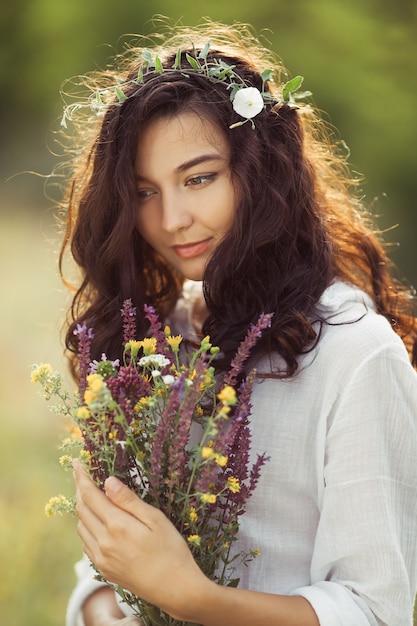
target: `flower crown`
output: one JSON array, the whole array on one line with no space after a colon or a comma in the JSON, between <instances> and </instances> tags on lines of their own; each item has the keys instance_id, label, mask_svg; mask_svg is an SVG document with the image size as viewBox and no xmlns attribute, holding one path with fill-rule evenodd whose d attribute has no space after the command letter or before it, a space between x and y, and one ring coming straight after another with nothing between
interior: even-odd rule
<instances>
[{"instance_id":1,"label":"flower crown","mask_svg":"<svg viewBox=\"0 0 417 626\"><path fill-rule=\"evenodd\" d=\"M189 77L190 71L205 77L211 82L217 84L224 84L230 93L230 98L234 111L244 119L228 127L232 129L240 126L249 121L255 127L253 120L268 104L278 104L280 101L290 107L298 107L297 101L312 95L309 91L297 93L303 82L303 77L298 75L283 85L281 95L281 100L277 100L265 87L266 83L272 80L274 70L269 68L261 71L262 86L261 90L252 86L248 86L241 76L234 71L235 66L216 58L208 60L211 43L210 39L198 53L193 45L194 56L186 52L185 57L188 66L184 68L183 50L178 47L173 68L165 68L158 54L153 55L151 51L147 49L142 50L142 58L143 62L135 78L127 81L121 82L110 88L99 89L90 97L88 106L101 113L111 104L123 104L129 97L124 90L127 86L136 85L144 85L146 75L152 74L156 77L162 73L180 72L185 77ZM66 120L71 120L74 112L85 105L77 103L66 107L61 124L66 127Z\"/></svg>"}]
</instances>

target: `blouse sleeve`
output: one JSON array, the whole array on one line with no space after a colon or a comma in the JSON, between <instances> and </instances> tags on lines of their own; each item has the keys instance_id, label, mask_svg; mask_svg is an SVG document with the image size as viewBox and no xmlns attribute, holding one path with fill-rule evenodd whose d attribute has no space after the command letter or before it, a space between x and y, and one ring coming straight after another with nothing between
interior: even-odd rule
<instances>
[{"instance_id":1,"label":"blouse sleeve","mask_svg":"<svg viewBox=\"0 0 417 626\"><path fill-rule=\"evenodd\" d=\"M417 575L417 375L410 366L402 346L394 343L379 348L360 363L349 381L342 381L344 389L332 409L328 425L324 463L324 486L322 494L320 518L311 567L312 585L294 590L292 594L305 596L316 611L321 626L411 626Z\"/></svg>"},{"instance_id":2,"label":"blouse sleeve","mask_svg":"<svg viewBox=\"0 0 417 626\"><path fill-rule=\"evenodd\" d=\"M71 594L68 603L66 615L66 626L84 626L84 622L81 610L83 604L88 597L97 590L107 585L106 583L99 581L94 578L96 572L92 567L88 558L85 555L75 566L75 571L77 578L77 583Z\"/></svg>"}]
</instances>

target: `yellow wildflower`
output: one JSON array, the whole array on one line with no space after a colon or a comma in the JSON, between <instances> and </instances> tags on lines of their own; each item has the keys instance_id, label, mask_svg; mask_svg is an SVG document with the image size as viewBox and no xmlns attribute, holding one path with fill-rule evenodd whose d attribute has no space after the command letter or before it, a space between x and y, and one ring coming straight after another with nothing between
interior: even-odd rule
<instances>
[{"instance_id":1,"label":"yellow wildflower","mask_svg":"<svg viewBox=\"0 0 417 626\"><path fill-rule=\"evenodd\" d=\"M44 377L52 374L53 370L50 364L46 364L42 363L40 365L36 367L36 369L32 371L31 376L31 382L35 383L38 382Z\"/></svg>"},{"instance_id":2,"label":"yellow wildflower","mask_svg":"<svg viewBox=\"0 0 417 626\"><path fill-rule=\"evenodd\" d=\"M179 351L179 346L183 338L181 335L171 336L171 335L166 337L166 340L169 345L174 353Z\"/></svg>"},{"instance_id":3,"label":"yellow wildflower","mask_svg":"<svg viewBox=\"0 0 417 626\"><path fill-rule=\"evenodd\" d=\"M136 357L138 353L140 348L143 346L143 342L134 340L129 340L125 345L125 349L130 351L132 359Z\"/></svg>"},{"instance_id":4,"label":"yellow wildflower","mask_svg":"<svg viewBox=\"0 0 417 626\"><path fill-rule=\"evenodd\" d=\"M194 545L200 546L201 541L201 537L197 534L191 534L193 535L189 535L187 539L188 543L190 543Z\"/></svg>"},{"instance_id":5,"label":"yellow wildflower","mask_svg":"<svg viewBox=\"0 0 417 626\"><path fill-rule=\"evenodd\" d=\"M86 377L87 383L88 381L89 386L96 380L102 380L102 379L101 375L97 373L92 373L94 374L90 374Z\"/></svg>"},{"instance_id":6,"label":"yellow wildflower","mask_svg":"<svg viewBox=\"0 0 417 626\"><path fill-rule=\"evenodd\" d=\"M214 454L214 453L213 449L209 446L204 446L201 451L201 455L203 459L207 459L211 458Z\"/></svg>"},{"instance_id":7,"label":"yellow wildflower","mask_svg":"<svg viewBox=\"0 0 417 626\"><path fill-rule=\"evenodd\" d=\"M225 467L227 463L229 457L222 455L216 453L215 456L215 460L217 464L221 467Z\"/></svg>"},{"instance_id":8,"label":"yellow wildflower","mask_svg":"<svg viewBox=\"0 0 417 626\"><path fill-rule=\"evenodd\" d=\"M84 400L86 404L90 404L99 397L99 393L103 388L104 383L101 375L95 373L87 376L87 380L88 386L84 393Z\"/></svg>"},{"instance_id":9,"label":"yellow wildflower","mask_svg":"<svg viewBox=\"0 0 417 626\"><path fill-rule=\"evenodd\" d=\"M206 375L203 380L199 385L199 389L202 391L203 391L213 385L213 380L211 376L207 375Z\"/></svg>"},{"instance_id":10,"label":"yellow wildflower","mask_svg":"<svg viewBox=\"0 0 417 626\"><path fill-rule=\"evenodd\" d=\"M142 410L147 407L149 402L151 398L151 396L142 396L136 404L134 408L134 413L138 413Z\"/></svg>"},{"instance_id":11,"label":"yellow wildflower","mask_svg":"<svg viewBox=\"0 0 417 626\"><path fill-rule=\"evenodd\" d=\"M200 498L203 503L214 504L216 503L217 498L216 494L210 493L204 493L206 494L201 494Z\"/></svg>"},{"instance_id":12,"label":"yellow wildflower","mask_svg":"<svg viewBox=\"0 0 417 626\"><path fill-rule=\"evenodd\" d=\"M73 469L73 465L72 464L73 460L71 456L69 455L64 455L59 458L59 463L64 469L68 471Z\"/></svg>"},{"instance_id":13,"label":"yellow wildflower","mask_svg":"<svg viewBox=\"0 0 417 626\"><path fill-rule=\"evenodd\" d=\"M45 513L47 517L52 517L58 514L62 516L66 512L72 512L74 508L74 504L67 498L61 494L50 498L50 499L45 506Z\"/></svg>"},{"instance_id":14,"label":"yellow wildflower","mask_svg":"<svg viewBox=\"0 0 417 626\"><path fill-rule=\"evenodd\" d=\"M195 507L190 507L189 518L192 523L194 523L197 521L198 517Z\"/></svg>"},{"instance_id":15,"label":"yellow wildflower","mask_svg":"<svg viewBox=\"0 0 417 626\"><path fill-rule=\"evenodd\" d=\"M195 414L200 417L204 415L204 411L203 411L202 407L198 406L195 409Z\"/></svg>"},{"instance_id":16,"label":"yellow wildflower","mask_svg":"<svg viewBox=\"0 0 417 626\"><path fill-rule=\"evenodd\" d=\"M231 386L230 385L226 385L219 393L217 397L223 404L232 406L236 404L237 401L235 389Z\"/></svg>"},{"instance_id":17,"label":"yellow wildflower","mask_svg":"<svg viewBox=\"0 0 417 626\"><path fill-rule=\"evenodd\" d=\"M82 449L79 453L79 460L84 463L88 465L91 461L91 454L88 450Z\"/></svg>"},{"instance_id":18,"label":"yellow wildflower","mask_svg":"<svg viewBox=\"0 0 417 626\"><path fill-rule=\"evenodd\" d=\"M202 339L200 344L202 349L207 350L209 350L212 346L211 342L210 341L210 337L211 336L207 335Z\"/></svg>"},{"instance_id":19,"label":"yellow wildflower","mask_svg":"<svg viewBox=\"0 0 417 626\"><path fill-rule=\"evenodd\" d=\"M231 408L230 406L223 405L217 414L219 418L227 419L229 415Z\"/></svg>"},{"instance_id":20,"label":"yellow wildflower","mask_svg":"<svg viewBox=\"0 0 417 626\"><path fill-rule=\"evenodd\" d=\"M60 447L59 445L59 449L65 450L66 449L76 447L77 444L69 437L65 437L62 441Z\"/></svg>"},{"instance_id":21,"label":"yellow wildflower","mask_svg":"<svg viewBox=\"0 0 417 626\"><path fill-rule=\"evenodd\" d=\"M94 392L98 392L102 389L103 385L103 380L100 378L95 378L89 385L90 389Z\"/></svg>"},{"instance_id":22,"label":"yellow wildflower","mask_svg":"<svg viewBox=\"0 0 417 626\"><path fill-rule=\"evenodd\" d=\"M156 353L156 345L157 343L155 337L150 337L152 338L144 338L142 342L143 350L145 356L151 355Z\"/></svg>"},{"instance_id":23,"label":"yellow wildflower","mask_svg":"<svg viewBox=\"0 0 417 626\"><path fill-rule=\"evenodd\" d=\"M90 417L90 413L89 409L85 406L81 406L83 407L79 407L76 412L76 417L79 419L87 419Z\"/></svg>"},{"instance_id":24,"label":"yellow wildflower","mask_svg":"<svg viewBox=\"0 0 417 626\"><path fill-rule=\"evenodd\" d=\"M84 393L84 401L87 403L85 404L90 404L94 401L93 400L97 398L97 394L92 392L90 389L86 389Z\"/></svg>"},{"instance_id":25,"label":"yellow wildflower","mask_svg":"<svg viewBox=\"0 0 417 626\"><path fill-rule=\"evenodd\" d=\"M256 558L261 554L261 550L257 548L258 549L255 549L251 551L251 555L255 558Z\"/></svg>"},{"instance_id":26,"label":"yellow wildflower","mask_svg":"<svg viewBox=\"0 0 417 626\"><path fill-rule=\"evenodd\" d=\"M227 479L227 486L232 493L236 493L240 492L241 487L238 479L232 476Z\"/></svg>"},{"instance_id":27,"label":"yellow wildflower","mask_svg":"<svg viewBox=\"0 0 417 626\"><path fill-rule=\"evenodd\" d=\"M143 341L131 340L128 343L128 344L131 350L139 350L143 345Z\"/></svg>"},{"instance_id":28,"label":"yellow wildflower","mask_svg":"<svg viewBox=\"0 0 417 626\"><path fill-rule=\"evenodd\" d=\"M167 325L165 325L164 329L164 333L167 337L171 335L171 330L169 326Z\"/></svg>"}]
</instances>

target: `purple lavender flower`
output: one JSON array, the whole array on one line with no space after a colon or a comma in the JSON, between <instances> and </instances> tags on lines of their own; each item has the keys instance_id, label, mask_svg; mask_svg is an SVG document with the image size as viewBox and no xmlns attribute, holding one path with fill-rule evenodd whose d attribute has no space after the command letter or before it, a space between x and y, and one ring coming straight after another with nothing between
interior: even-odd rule
<instances>
[{"instance_id":1,"label":"purple lavender flower","mask_svg":"<svg viewBox=\"0 0 417 626\"><path fill-rule=\"evenodd\" d=\"M273 314L272 313L268 314L262 313L256 324L252 324L246 335L245 339L241 343L236 354L231 363L230 369L224 380L224 384L233 386L236 385L239 375L243 370L244 364L250 355L251 351L261 337L263 332L266 328L270 328Z\"/></svg>"},{"instance_id":2,"label":"purple lavender flower","mask_svg":"<svg viewBox=\"0 0 417 626\"><path fill-rule=\"evenodd\" d=\"M178 418L169 450L168 463L170 469L170 473L167 484L170 489L180 492L182 487L188 484L189 476L187 445L189 440L191 427L195 408L201 393L198 387L198 379L196 378L192 387L188 387L183 375L178 381L182 389L179 395L183 397L181 406L181 410Z\"/></svg>"},{"instance_id":3,"label":"purple lavender flower","mask_svg":"<svg viewBox=\"0 0 417 626\"><path fill-rule=\"evenodd\" d=\"M156 313L154 307L144 304L144 310L146 319L150 322L150 335L156 339L156 349L158 353L162 353L166 346L165 335L162 329L162 325L157 314Z\"/></svg>"},{"instance_id":4,"label":"purple lavender flower","mask_svg":"<svg viewBox=\"0 0 417 626\"><path fill-rule=\"evenodd\" d=\"M76 328L73 332L78 338L78 347L79 381L79 394L82 399L87 386L86 376L87 377L89 371L91 355L90 356L91 342L94 336L92 329L87 327L85 321L82 325L78 324Z\"/></svg>"},{"instance_id":5,"label":"purple lavender flower","mask_svg":"<svg viewBox=\"0 0 417 626\"><path fill-rule=\"evenodd\" d=\"M156 501L164 511L163 502L166 502L166 498L160 498L164 491L165 481L167 470L167 458L169 446L170 446L175 424L173 417L177 412L181 403L180 390L180 385L172 385L168 401L163 411L155 431L152 448L149 460L149 494L154 501Z\"/></svg>"},{"instance_id":6,"label":"purple lavender flower","mask_svg":"<svg viewBox=\"0 0 417 626\"><path fill-rule=\"evenodd\" d=\"M124 301L121 311L123 322L123 346L131 340L136 340L136 307L132 306L132 299L128 299Z\"/></svg>"},{"instance_id":7,"label":"purple lavender flower","mask_svg":"<svg viewBox=\"0 0 417 626\"><path fill-rule=\"evenodd\" d=\"M232 423L224 438L224 452L228 457L228 462L224 472L219 478L219 485L230 477L238 480L240 487L239 491L228 494L228 499L219 506L223 509L223 522L243 514L245 510L245 504L253 492L259 480L261 468L269 458L264 455L257 455L257 459L249 472L249 466L251 442L251 433L249 421L252 408L250 399L256 371L252 371L239 388L237 405Z\"/></svg>"},{"instance_id":8,"label":"purple lavender flower","mask_svg":"<svg viewBox=\"0 0 417 626\"><path fill-rule=\"evenodd\" d=\"M252 467L250 475L250 480L248 489L249 493L248 494L248 498L252 494L256 487L259 481L261 469L266 462L270 460L270 457L265 455L264 453L258 456L256 461Z\"/></svg>"}]
</instances>

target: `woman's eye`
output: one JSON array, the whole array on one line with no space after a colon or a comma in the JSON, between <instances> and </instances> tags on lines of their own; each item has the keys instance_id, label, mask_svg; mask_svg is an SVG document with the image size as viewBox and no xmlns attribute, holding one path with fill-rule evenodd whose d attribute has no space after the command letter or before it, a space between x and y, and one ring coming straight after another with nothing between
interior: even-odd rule
<instances>
[{"instance_id":1,"label":"woman's eye","mask_svg":"<svg viewBox=\"0 0 417 626\"><path fill-rule=\"evenodd\" d=\"M188 180L186 184L190 186L192 186L197 187L202 186L211 181L215 179L216 175L217 174L206 174L208 175L204 175L194 176L189 179Z\"/></svg>"},{"instance_id":2,"label":"woman's eye","mask_svg":"<svg viewBox=\"0 0 417 626\"><path fill-rule=\"evenodd\" d=\"M137 192L139 199L142 200L146 199L153 195L155 192L149 189L138 189Z\"/></svg>"}]
</instances>

